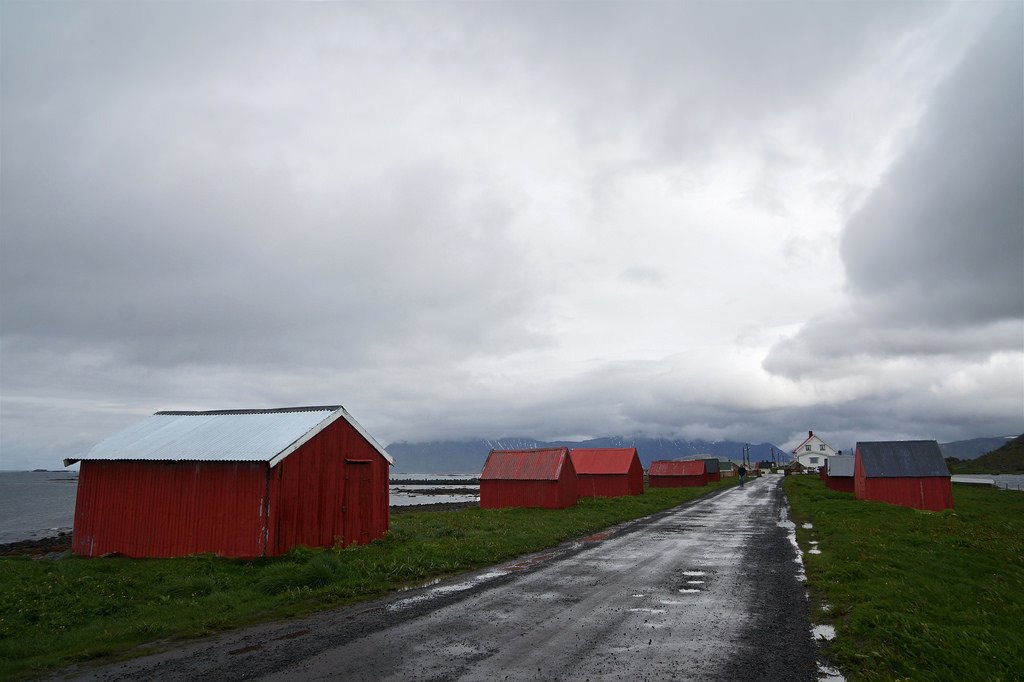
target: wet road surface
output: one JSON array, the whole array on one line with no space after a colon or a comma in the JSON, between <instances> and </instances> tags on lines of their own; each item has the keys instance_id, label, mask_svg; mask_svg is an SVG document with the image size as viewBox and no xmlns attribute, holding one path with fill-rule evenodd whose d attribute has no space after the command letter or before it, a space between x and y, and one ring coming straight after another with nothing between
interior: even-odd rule
<instances>
[{"instance_id":1,"label":"wet road surface","mask_svg":"<svg viewBox=\"0 0 1024 682\"><path fill-rule=\"evenodd\" d=\"M86 672L84 679L166 679L525 680L548 679L573 680L816 680L816 657L795 548L779 518L785 514L780 476L766 476L686 505L544 552L427 587L398 593L387 598L285 623L254 627L186 645L169 652Z\"/></svg>"}]
</instances>

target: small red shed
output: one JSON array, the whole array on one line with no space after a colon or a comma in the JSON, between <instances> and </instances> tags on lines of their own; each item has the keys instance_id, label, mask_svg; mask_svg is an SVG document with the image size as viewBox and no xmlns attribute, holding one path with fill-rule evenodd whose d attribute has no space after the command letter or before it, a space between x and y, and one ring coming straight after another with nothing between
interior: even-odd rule
<instances>
[{"instance_id":1,"label":"small red shed","mask_svg":"<svg viewBox=\"0 0 1024 682\"><path fill-rule=\"evenodd\" d=\"M708 484L708 476L704 460L679 461L675 460L656 460L651 462L648 472L649 486L654 487L680 487L703 486Z\"/></svg>"},{"instance_id":2,"label":"small red shed","mask_svg":"<svg viewBox=\"0 0 1024 682\"><path fill-rule=\"evenodd\" d=\"M65 466L80 461L72 550L86 557L114 553L135 557L171 557L202 553L245 558L283 554L295 546L326 547L368 542L384 535L389 528L389 455L341 406L269 409L159 412L96 445L84 457L65 459Z\"/></svg>"},{"instance_id":3,"label":"small red shed","mask_svg":"<svg viewBox=\"0 0 1024 682\"><path fill-rule=\"evenodd\" d=\"M855 456L837 456L828 457L826 464L822 469L825 473L824 479L827 488L842 492L854 493Z\"/></svg>"},{"instance_id":4,"label":"small red shed","mask_svg":"<svg viewBox=\"0 0 1024 682\"><path fill-rule=\"evenodd\" d=\"M573 465L578 477L579 496L600 497L613 497L631 495L639 495L643 493L643 468L636 448L609 448L605 449L573 449L570 453Z\"/></svg>"},{"instance_id":5,"label":"small red shed","mask_svg":"<svg viewBox=\"0 0 1024 682\"><path fill-rule=\"evenodd\" d=\"M562 508L573 506L578 500L578 480L568 448L558 448L523 450L491 450L480 475L480 508L525 507Z\"/></svg>"},{"instance_id":6,"label":"small red shed","mask_svg":"<svg viewBox=\"0 0 1024 682\"><path fill-rule=\"evenodd\" d=\"M936 441L920 441L860 442L856 445L854 487L857 499L880 501L891 504L935 511L952 508L953 504L950 474Z\"/></svg>"}]
</instances>

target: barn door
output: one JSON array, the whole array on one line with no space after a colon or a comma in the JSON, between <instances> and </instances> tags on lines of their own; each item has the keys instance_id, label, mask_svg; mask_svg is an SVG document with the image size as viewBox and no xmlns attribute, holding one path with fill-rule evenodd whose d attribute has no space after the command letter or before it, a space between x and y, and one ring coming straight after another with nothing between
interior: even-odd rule
<instances>
[{"instance_id":1,"label":"barn door","mask_svg":"<svg viewBox=\"0 0 1024 682\"><path fill-rule=\"evenodd\" d=\"M372 469L370 460L345 459L345 495L343 509L343 544L347 546L354 543L366 544L371 540L370 526L372 522Z\"/></svg>"}]
</instances>

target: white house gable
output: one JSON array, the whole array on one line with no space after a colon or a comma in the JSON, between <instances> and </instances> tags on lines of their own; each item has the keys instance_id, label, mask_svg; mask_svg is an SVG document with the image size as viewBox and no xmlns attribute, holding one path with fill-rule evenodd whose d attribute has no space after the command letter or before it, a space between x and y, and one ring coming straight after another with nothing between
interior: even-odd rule
<instances>
[{"instance_id":1,"label":"white house gable","mask_svg":"<svg viewBox=\"0 0 1024 682\"><path fill-rule=\"evenodd\" d=\"M826 464L828 457L835 456L838 452L812 431L808 431L808 438L804 441L792 451L794 458L804 466L813 469L821 467Z\"/></svg>"}]
</instances>

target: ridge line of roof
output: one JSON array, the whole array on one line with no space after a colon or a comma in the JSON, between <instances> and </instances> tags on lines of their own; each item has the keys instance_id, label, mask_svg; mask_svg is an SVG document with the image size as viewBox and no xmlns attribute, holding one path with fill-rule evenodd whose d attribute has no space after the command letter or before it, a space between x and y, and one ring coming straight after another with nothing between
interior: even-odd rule
<instances>
[{"instance_id":1,"label":"ridge line of roof","mask_svg":"<svg viewBox=\"0 0 1024 682\"><path fill-rule=\"evenodd\" d=\"M325 405L321 406L311 406L293 407L273 408L233 409L199 411L177 410L155 411L154 416L160 415L169 416L201 416L263 414L284 413L305 412L324 411L335 412L343 407L339 405Z\"/></svg>"}]
</instances>

